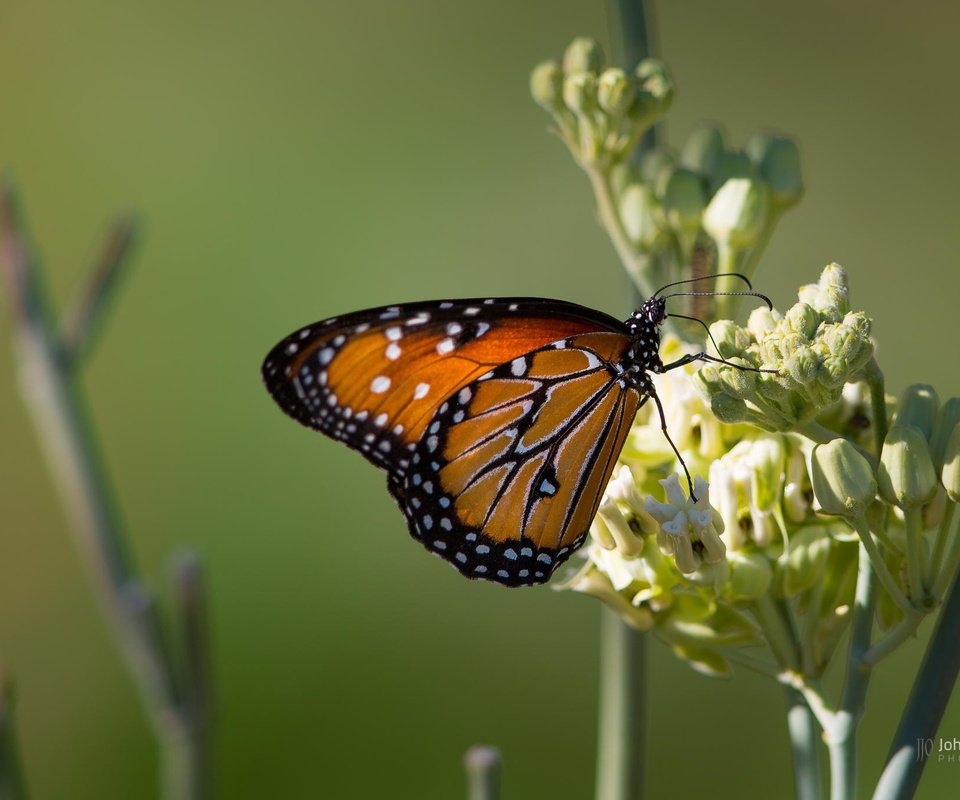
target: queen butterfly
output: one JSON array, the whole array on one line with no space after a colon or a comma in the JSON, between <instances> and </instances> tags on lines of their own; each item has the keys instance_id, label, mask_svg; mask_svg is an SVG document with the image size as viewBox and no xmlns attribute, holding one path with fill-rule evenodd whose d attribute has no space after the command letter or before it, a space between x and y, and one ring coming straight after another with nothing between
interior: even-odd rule
<instances>
[{"instance_id":1,"label":"queen butterfly","mask_svg":"<svg viewBox=\"0 0 960 800\"><path fill-rule=\"evenodd\" d=\"M387 473L388 489L405 515L411 535L466 576L513 586L542 584L583 542L637 410L653 398L669 442L662 407L650 376L699 360L726 361L700 352L663 365L659 355L660 329L667 316L666 300L685 292L659 297L666 285L623 322L596 310L567 302L537 298L479 299L404 304L365 310L311 324L287 336L270 351L261 369L266 388L283 411L299 422L346 444Z\"/></svg>"}]
</instances>

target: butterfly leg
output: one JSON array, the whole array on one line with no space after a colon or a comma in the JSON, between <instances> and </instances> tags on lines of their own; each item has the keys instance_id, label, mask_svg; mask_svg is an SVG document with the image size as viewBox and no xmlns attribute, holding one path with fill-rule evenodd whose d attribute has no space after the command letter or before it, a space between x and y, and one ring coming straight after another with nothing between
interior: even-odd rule
<instances>
[{"instance_id":1,"label":"butterfly leg","mask_svg":"<svg viewBox=\"0 0 960 800\"><path fill-rule=\"evenodd\" d=\"M663 366L658 372L666 372L673 369L684 366L694 361L699 360L722 364L728 366L744 371L778 374L779 370L757 368L749 367L734 363L721 358L714 357L704 352L686 355L677 360Z\"/></svg>"},{"instance_id":2,"label":"butterfly leg","mask_svg":"<svg viewBox=\"0 0 960 800\"><path fill-rule=\"evenodd\" d=\"M652 397L656 405L660 419L662 432L664 436L670 445L683 469L688 483L689 495L692 501L696 502L698 499L695 494L692 479L686 464L675 444L670 437L666 420L663 406L657 394L652 392L649 396Z\"/></svg>"}]
</instances>

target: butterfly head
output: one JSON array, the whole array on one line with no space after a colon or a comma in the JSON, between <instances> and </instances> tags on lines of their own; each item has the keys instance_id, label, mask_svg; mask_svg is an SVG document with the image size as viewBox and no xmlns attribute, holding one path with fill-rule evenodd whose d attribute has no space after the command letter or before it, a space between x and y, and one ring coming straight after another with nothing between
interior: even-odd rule
<instances>
[{"instance_id":1,"label":"butterfly head","mask_svg":"<svg viewBox=\"0 0 960 800\"><path fill-rule=\"evenodd\" d=\"M667 316L664 298L652 297L642 304L631 316L627 324L635 334L641 328L650 329L657 329L662 325Z\"/></svg>"}]
</instances>

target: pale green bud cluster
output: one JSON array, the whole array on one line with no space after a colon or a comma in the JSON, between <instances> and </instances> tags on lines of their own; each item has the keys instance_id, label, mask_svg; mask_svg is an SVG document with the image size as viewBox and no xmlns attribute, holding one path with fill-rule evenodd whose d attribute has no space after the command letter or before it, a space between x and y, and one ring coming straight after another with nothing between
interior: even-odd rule
<instances>
[{"instance_id":1,"label":"pale green bud cluster","mask_svg":"<svg viewBox=\"0 0 960 800\"><path fill-rule=\"evenodd\" d=\"M760 307L751 314L746 328L725 320L714 323L710 329L723 358L745 366L776 371L764 373L744 371L730 366L707 364L697 373L697 386L717 417L726 423L747 422L768 431L796 430L813 421L819 413L842 398L845 385L862 379L863 371L873 355L869 318L863 312L850 311L846 273L838 264L825 267L818 284L800 289L800 301L783 314Z\"/></svg>"},{"instance_id":2,"label":"pale green bud cluster","mask_svg":"<svg viewBox=\"0 0 960 800\"><path fill-rule=\"evenodd\" d=\"M553 116L559 132L581 164L610 166L622 160L649 127L662 117L671 104L673 93L672 81L661 63L651 59L641 62L632 73L606 65L603 53L597 42L588 38L577 38L568 46L561 62L547 61L537 66L531 74L530 88L534 100Z\"/></svg>"}]
</instances>

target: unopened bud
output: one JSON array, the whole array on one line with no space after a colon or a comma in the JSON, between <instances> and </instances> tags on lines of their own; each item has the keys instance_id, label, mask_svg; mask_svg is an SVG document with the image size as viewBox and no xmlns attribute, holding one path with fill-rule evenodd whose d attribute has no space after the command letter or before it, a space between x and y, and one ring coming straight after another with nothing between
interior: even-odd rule
<instances>
[{"instance_id":1,"label":"unopened bud","mask_svg":"<svg viewBox=\"0 0 960 800\"><path fill-rule=\"evenodd\" d=\"M847 439L838 438L814 448L811 458L812 473L811 478L814 493L823 511L829 514L850 515L862 515L877 494L877 484L870 464Z\"/></svg>"},{"instance_id":2,"label":"unopened bud","mask_svg":"<svg viewBox=\"0 0 960 800\"><path fill-rule=\"evenodd\" d=\"M938 412L939 401L936 391L932 386L924 384L913 384L905 389L900 398L895 424L912 426L918 429L929 441L932 435Z\"/></svg>"},{"instance_id":3,"label":"unopened bud","mask_svg":"<svg viewBox=\"0 0 960 800\"><path fill-rule=\"evenodd\" d=\"M936 489L937 481L926 438L920 430L912 426L895 425L890 429L883 446L878 474L881 497L889 504L905 508L916 508L931 499Z\"/></svg>"},{"instance_id":4,"label":"unopened bud","mask_svg":"<svg viewBox=\"0 0 960 800\"><path fill-rule=\"evenodd\" d=\"M714 240L727 246L743 250L755 245L766 221L769 202L769 192L765 185L749 179L732 179L723 184L710 201L705 211L703 219L703 227Z\"/></svg>"},{"instance_id":5,"label":"unopened bud","mask_svg":"<svg viewBox=\"0 0 960 800\"><path fill-rule=\"evenodd\" d=\"M565 51L563 59L563 71L568 74L588 72L597 73L603 68L603 53L598 43L589 37L578 37L572 41Z\"/></svg>"},{"instance_id":6,"label":"unopened bud","mask_svg":"<svg viewBox=\"0 0 960 800\"><path fill-rule=\"evenodd\" d=\"M635 89L622 69L616 68L609 68L602 73L598 81L597 94L600 107L610 116L618 118L627 112L635 101Z\"/></svg>"},{"instance_id":7,"label":"unopened bud","mask_svg":"<svg viewBox=\"0 0 960 800\"><path fill-rule=\"evenodd\" d=\"M954 502L960 502L960 422L954 428L948 440L944 451L941 475L942 483L950 499Z\"/></svg>"},{"instance_id":8,"label":"unopened bud","mask_svg":"<svg viewBox=\"0 0 960 800\"><path fill-rule=\"evenodd\" d=\"M714 174L720 159L726 151L722 132L719 128L712 126L707 126L694 131L689 135L684 145L680 160L683 165L705 177Z\"/></svg>"},{"instance_id":9,"label":"unopened bud","mask_svg":"<svg viewBox=\"0 0 960 800\"><path fill-rule=\"evenodd\" d=\"M937 470L944 466L944 457L948 441L954 429L960 422L960 397L954 397L947 400L940 409L930 442L931 455Z\"/></svg>"},{"instance_id":10,"label":"unopened bud","mask_svg":"<svg viewBox=\"0 0 960 800\"><path fill-rule=\"evenodd\" d=\"M543 62L535 67L531 74L530 81L530 91L536 103L549 112L554 113L561 109L563 101L563 73L559 65L556 61L551 60Z\"/></svg>"},{"instance_id":11,"label":"unopened bud","mask_svg":"<svg viewBox=\"0 0 960 800\"><path fill-rule=\"evenodd\" d=\"M788 138L763 134L759 134L751 138L746 147L747 153L755 165L760 178L770 186L772 206L779 212L797 203L803 194L803 187L799 153L796 143Z\"/></svg>"}]
</instances>

